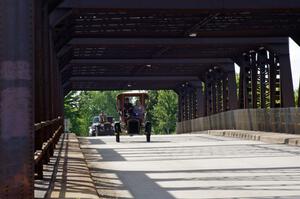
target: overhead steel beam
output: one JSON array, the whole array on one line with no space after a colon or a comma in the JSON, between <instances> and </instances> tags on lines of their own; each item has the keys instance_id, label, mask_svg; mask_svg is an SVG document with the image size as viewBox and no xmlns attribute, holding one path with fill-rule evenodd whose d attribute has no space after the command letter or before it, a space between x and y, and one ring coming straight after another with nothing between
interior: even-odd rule
<instances>
[{"instance_id":1,"label":"overhead steel beam","mask_svg":"<svg viewBox=\"0 0 300 199\"><path fill-rule=\"evenodd\" d=\"M199 77L197 76L101 76L74 76L70 78L70 81L118 81L116 82L125 81L133 81L131 82L138 81L160 81L164 82L169 81L195 81L199 80Z\"/></svg>"},{"instance_id":2,"label":"overhead steel beam","mask_svg":"<svg viewBox=\"0 0 300 199\"><path fill-rule=\"evenodd\" d=\"M72 10L68 8L69 9L56 9L50 14L49 18L49 22L52 27L56 26L58 24L72 14Z\"/></svg>"},{"instance_id":3,"label":"overhead steel beam","mask_svg":"<svg viewBox=\"0 0 300 199\"><path fill-rule=\"evenodd\" d=\"M54 8L58 8L56 7L61 4L64 0L48 0L49 10L47 11L51 12L56 9Z\"/></svg>"},{"instance_id":4,"label":"overhead steel beam","mask_svg":"<svg viewBox=\"0 0 300 199\"><path fill-rule=\"evenodd\" d=\"M229 38L227 37L219 37L215 38L75 38L71 39L67 45L80 46L97 46L101 45L108 46L135 45L133 46L140 45L152 45L150 46L157 45L177 46L190 45L194 46L205 45L242 45L249 44L253 45L276 44L284 44L288 42L288 37L244 37Z\"/></svg>"},{"instance_id":5,"label":"overhead steel beam","mask_svg":"<svg viewBox=\"0 0 300 199\"><path fill-rule=\"evenodd\" d=\"M109 84L103 84L102 82L96 83L92 82L88 83L84 82L74 82L73 84L72 82L70 89L75 90L172 90L176 88L184 82L150 82L152 83L146 82L134 82L129 85L131 86L128 86L128 82L113 82L115 83L110 82ZM69 91L68 89L65 90Z\"/></svg>"},{"instance_id":6,"label":"overhead steel beam","mask_svg":"<svg viewBox=\"0 0 300 199\"><path fill-rule=\"evenodd\" d=\"M271 46L273 47L280 48L280 45L284 45L288 43L289 37L238 37L234 38L222 37L218 37L216 38L75 38L71 39L68 43L59 50L57 54L59 57L70 51L74 47L95 47L104 46L108 47L127 46L163 46L162 50L156 53L153 57L159 56L159 55L168 50L173 46L182 46L207 47L218 46L216 47L225 46L250 46L263 46L267 47Z\"/></svg>"},{"instance_id":7,"label":"overhead steel beam","mask_svg":"<svg viewBox=\"0 0 300 199\"><path fill-rule=\"evenodd\" d=\"M234 62L230 59L226 58L214 58L216 59L208 58L199 59L74 59L70 61L70 64L75 65L92 65L119 64L123 65L130 64L167 64L171 65L171 64L175 65L182 64L215 64L228 63L232 63Z\"/></svg>"},{"instance_id":8,"label":"overhead steel beam","mask_svg":"<svg viewBox=\"0 0 300 199\"><path fill-rule=\"evenodd\" d=\"M138 85L130 87L130 88L126 86L84 86L86 87L78 86L74 85L71 90L65 91L65 95L72 90L89 91L107 91L124 90L172 90L177 86L169 85L163 85L159 86L155 85L148 85L142 86L144 85Z\"/></svg>"},{"instance_id":9,"label":"overhead steel beam","mask_svg":"<svg viewBox=\"0 0 300 199\"><path fill-rule=\"evenodd\" d=\"M195 10L217 10L219 11L225 9L232 10L236 9L241 10L257 9L261 10L266 9L300 9L300 1L294 0L242 0L203 0L199 1L195 0L151 0L153 1L145 0L107 0L100 1L98 0L65 0L58 6L61 8L77 8L96 9L94 8L103 9L166 9L175 9L184 10L188 9Z\"/></svg>"}]
</instances>

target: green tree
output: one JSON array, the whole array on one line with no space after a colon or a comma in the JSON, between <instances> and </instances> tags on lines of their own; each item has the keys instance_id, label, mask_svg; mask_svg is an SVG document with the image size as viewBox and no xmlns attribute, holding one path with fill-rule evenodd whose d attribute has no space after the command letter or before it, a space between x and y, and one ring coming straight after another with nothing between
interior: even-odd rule
<instances>
[{"instance_id":1,"label":"green tree","mask_svg":"<svg viewBox=\"0 0 300 199\"><path fill-rule=\"evenodd\" d=\"M149 91L149 101L146 108L147 112L147 120L151 122L154 129L157 125L157 122L154 116L155 111L154 110L155 106L157 105L158 99L158 91L152 90L154 91Z\"/></svg>"},{"instance_id":2,"label":"green tree","mask_svg":"<svg viewBox=\"0 0 300 199\"><path fill-rule=\"evenodd\" d=\"M158 94L157 99L157 103L154 108L152 113L155 121L154 124L154 131L157 133L165 133L167 134L174 133L176 128L177 114L177 110L178 98L177 94L173 91L159 91Z\"/></svg>"},{"instance_id":3,"label":"green tree","mask_svg":"<svg viewBox=\"0 0 300 199\"><path fill-rule=\"evenodd\" d=\"M79 92L73 91L66 96L65 95L64 104L64 112L65 118L69 118L72 125L72 126L70 130L73 132L78 132L80 131L79 127L80 127L79 123L79 119L78 121L80 115L79 108L79 101L80 97L78 93Z\"/></svg>"},{"instance_id":4,"label":"green tree","mask_svg":"<svg viewBox=\"0 0 300 199\"><path fill-rule=\"evenodd\" d=\"M112 92L107 91L103 92L97 91L75 91L69 93L65 98L65 117L70 119L72 126L71 131L79 135L84 136L88 135L88 128L91 124L93 117L97 115L103 110L107 115L112 116L115 118L118 118L118 114L115 107L116 101L116 96L121 92L115 91L110 91Z\"/></svg>"}]
</instances>

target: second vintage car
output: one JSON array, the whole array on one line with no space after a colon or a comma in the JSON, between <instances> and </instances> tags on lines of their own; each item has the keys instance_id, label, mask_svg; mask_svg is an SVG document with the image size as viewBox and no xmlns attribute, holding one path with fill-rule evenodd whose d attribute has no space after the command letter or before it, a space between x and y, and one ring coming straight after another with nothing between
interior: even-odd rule
<instances>
[{"instance_id":1,"label":"second vintage car","mask_svg":"<svg viewBox=\"0 0 300 199\"><path fill-rule=\"evenodd\" d=\"M95 116L93 119L92 125L90 127L89 132L89 136L101 136L110 135L114 135L114 118L110 116L105 117L107 118L106 121L102 121L100 120L100 116Z\"/></svg>"}]
</instances>

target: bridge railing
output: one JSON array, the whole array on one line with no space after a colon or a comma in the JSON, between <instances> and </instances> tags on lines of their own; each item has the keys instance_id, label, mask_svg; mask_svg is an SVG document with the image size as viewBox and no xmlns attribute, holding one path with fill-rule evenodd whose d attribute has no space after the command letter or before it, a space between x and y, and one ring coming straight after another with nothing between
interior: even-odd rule
<instances>
[{"instance_id":1,"label":"bridge railing","mask_svg":"<svg viewBox=\"0 0 300 199\"><path fill-rule=\"evenodd\" d=\"M34 156L35 172L35 176L38 180L43 178L43 165L49 163L50 159L54 154L54 150L56 145L58 142L60 137L63 132L63 121L62 117L59 117L52 120L45 121L38 123L36 123L34 127L35 129L35 149Z\"/></svg>"},{"instance_id":2,"label":"bridge railing","mask_svg":"<svg viewBox=\"0 0 300 199\"><path fill-rule=\"evenodd\" d=\"M188 133L200 131L213 130L223 130L227 129L230 130L234 129L239 130L248 130L257 131L274 132L296 134L300 134L300 108L273 108L271 109L241 109L225 112L220 113L213 115L205 117L198 118L177 123L177 133Z\"/></svg>"}]
</instances>

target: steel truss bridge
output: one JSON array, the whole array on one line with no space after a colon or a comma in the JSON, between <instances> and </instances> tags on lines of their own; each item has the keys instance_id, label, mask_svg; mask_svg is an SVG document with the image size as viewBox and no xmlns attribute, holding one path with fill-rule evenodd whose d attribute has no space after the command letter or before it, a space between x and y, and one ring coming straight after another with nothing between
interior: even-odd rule
<instances>
[{"instance_id":1,"label":"steel truss bridge","mask_svg":"<svg viewBox=\"0 0 300 199\"><path fill-rule=\"evenodd\" d=\"M33 186L34 178L43 178L43 164L47 163L63 130L63 97L72 90L117 90L140 89L170 89L177 92L179 99L177 133L214 129L243 129L294 133L299 132L300 113L295 104L289 50L289 36L300 45L300 1L290 0L183 0L102 0L0 0L0 137L0 163L1 172L0 198L33 198ZM234 62L240 66L239 84L236 83Z\"/></svg>"}]
</instances>

